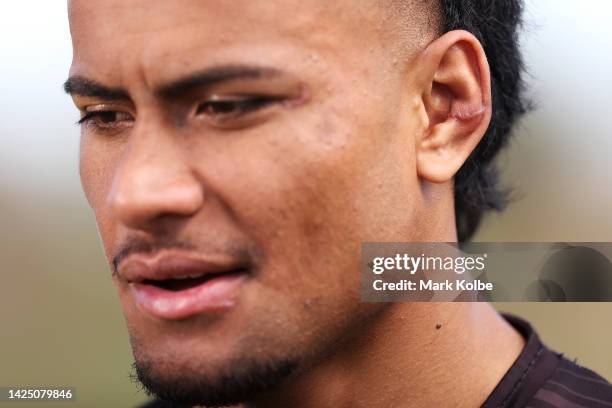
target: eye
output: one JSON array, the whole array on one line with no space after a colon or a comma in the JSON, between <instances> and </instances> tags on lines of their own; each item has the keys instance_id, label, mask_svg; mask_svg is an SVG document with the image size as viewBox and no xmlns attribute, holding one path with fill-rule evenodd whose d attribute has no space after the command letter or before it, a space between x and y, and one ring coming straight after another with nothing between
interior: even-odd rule
<instances>
[{"instance_id":1,"label":"eye","mask_svg":"<svg viewBox=\"0 0 612 408\"><path fill-rule=\"evenodd\" d=\"M80 125L84 124L91 126L97 130L117 130L123 127L131 125L133 118L129 113L119 111L103 110L93 111L86 112L84 116L76 123Z\"/></svg>"},{"instance_id":2,"label":"eye","mask_svg":"<svg viewBox=\"0 0 612 408\"><path fill-rule=\"evenodd\" d=\"M240 118L263 109L282 98L277 97L261 96L213 96L210 98L200 103L197 108L196 115L206 117L207 119L219 122Z\"/></svg>"}]
</instances>

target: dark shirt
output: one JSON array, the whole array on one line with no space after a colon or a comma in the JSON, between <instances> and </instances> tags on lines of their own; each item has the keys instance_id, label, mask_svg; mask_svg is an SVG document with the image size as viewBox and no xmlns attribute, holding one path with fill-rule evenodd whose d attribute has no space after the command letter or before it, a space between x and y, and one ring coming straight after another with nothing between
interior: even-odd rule
<instances>
[{"instance_id":1,"label":"dark shirt","mask_svg":"<svg viewBox=\"0 0 612 408\"><path fill-rule=\"evenodd\" d=\"M612 408L612 385L596 373L569 360L559 353L554 352L543 345L537 334L527 322L514 316L504 315L507 321L513 325L526 339L526 345L517 359L485 402L481 408L553 408Z\"/></svg>"},{"instance_id":2,"label":"dark shirt","mask_svg":"<svg viewBox=\"0 0 612 408\"><path fill-rule=\"evenodd\" d=\"M526 344L522 352L484 403L481 408L612 408L612 385L596 373L569 360L561 354L550 350L543 344L529 323L512 315L503 315L506 319L526 339ZM179 408L159 401L152 401L141 408ZM410 406L409 402L406 407Z\"/></svg>"}]
</instances>

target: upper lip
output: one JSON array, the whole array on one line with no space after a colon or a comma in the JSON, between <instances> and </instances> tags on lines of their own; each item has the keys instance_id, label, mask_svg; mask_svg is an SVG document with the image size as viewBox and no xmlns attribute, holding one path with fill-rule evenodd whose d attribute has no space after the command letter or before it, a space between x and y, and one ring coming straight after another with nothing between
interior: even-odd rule
<instances>
[{"instance_id":1,"label":"upper lip","mask_svg":"<svg viewBox=\"0 0 612 408\"><path fill-rule=\"evenodd\" d=\"M129 282L143 282L149 280L158 281L172 279L183 279L191 277L197 277L206 274L214 274L232 272L246 269L244 262L236 260L230 256L220 255L204 255L191 252L163 250L152 254L135 253L129 256L118 265L118 275Z\"/></svg>"}]
</instances>

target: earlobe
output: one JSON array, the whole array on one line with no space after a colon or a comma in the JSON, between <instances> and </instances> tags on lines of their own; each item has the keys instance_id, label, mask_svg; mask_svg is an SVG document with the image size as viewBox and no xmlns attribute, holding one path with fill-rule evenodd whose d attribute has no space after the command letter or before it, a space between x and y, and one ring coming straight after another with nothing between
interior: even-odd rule
<instances>
[{"instance_id":1,"label":"earlobe","mask_svg":"<svg viewBox=\"0 0 612 408\"><path fill-rule=\"evenodd\" d=\"M489 67L482 47L476 38L468 32L459 30L447 33L430 44L421 56L420 65L423 90L421 98L424 109L427 115L427 125L416 141L417 171L420 178L436 183L441 183L451 180L475 148L485 133L491 117L491 99Z\"/></svg>"}]
</instances>

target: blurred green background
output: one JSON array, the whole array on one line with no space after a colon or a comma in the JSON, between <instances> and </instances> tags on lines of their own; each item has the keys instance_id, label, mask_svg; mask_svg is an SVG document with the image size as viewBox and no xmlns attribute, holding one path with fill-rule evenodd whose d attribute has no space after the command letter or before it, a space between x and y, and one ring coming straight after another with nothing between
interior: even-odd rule
<instances>
[{"instance_id":1,"label":"blurred green background","mask_svg":"<svg viewBox=\"0 0 612 408\"><path fill-rule=\"evenodd\" d=\"M42 0L26 2L4 2L0 22L0 77L2 93L0 100L0 256L2 272L0 291L0 385L76 386L77 401L69 407L125 407L147 399L129 379L131 355L120 307L105 264L94 221L80 191L77 171L78 145L77 112L60 88L70 65L71 50L64 2ZM506 183L517 187L518 199L503 215L490 215L476 240L489 241L612 241L612 182L612 140L609 129L612 101L612 29L607 20L612 11L612 2L533 0L528 4L526 33L523 40L529 72L529 91L539 106L517 131L516 139L500 160ZM496 305L501 309L529 318L549 345L612 379L612 323L612 304L544 304L518 303ZM49 407L62 404L44 403Z\"/></svg>"}]
</instances>

